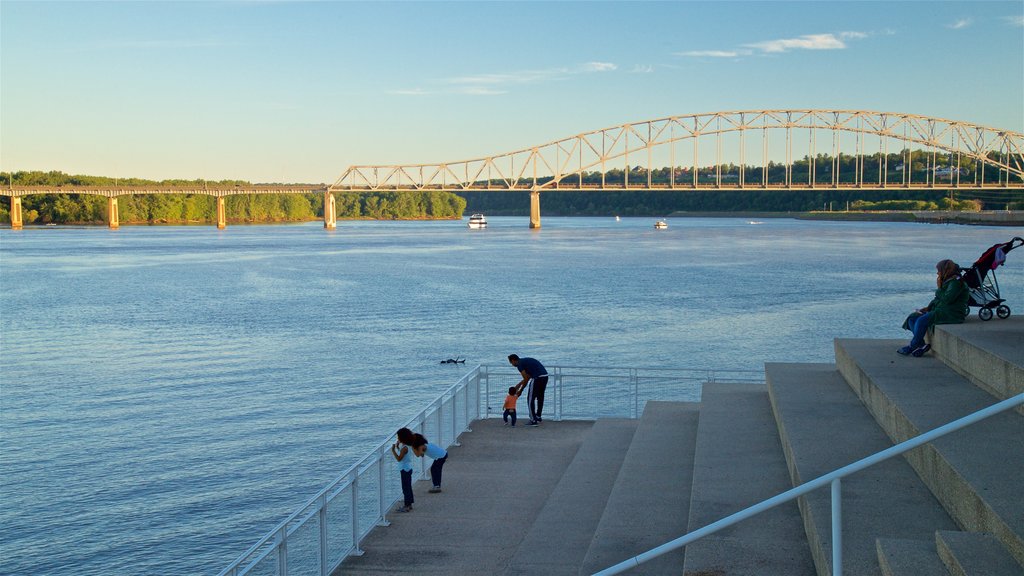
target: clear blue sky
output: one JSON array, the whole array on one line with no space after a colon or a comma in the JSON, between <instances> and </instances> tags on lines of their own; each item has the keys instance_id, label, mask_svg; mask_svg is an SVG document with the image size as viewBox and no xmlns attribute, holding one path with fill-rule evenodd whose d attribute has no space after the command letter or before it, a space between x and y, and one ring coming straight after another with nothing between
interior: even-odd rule
<instances>
[{"instance_id":1,"label":"clear blue sky","mask_svg":"<svg viewBox=\"0 0 1024 576\"><path fill-rule=\"evenodd\" d=\"M388 3L256 1L193 2L1 2L0 7L0 169L150 178L234 178L260 182L332 182L350 164L443 162L497 154L604 127L673 115L759 108L843 108L914 113L1024 132L1024 2L563 2Z\"/></svg>"}]
</instances>

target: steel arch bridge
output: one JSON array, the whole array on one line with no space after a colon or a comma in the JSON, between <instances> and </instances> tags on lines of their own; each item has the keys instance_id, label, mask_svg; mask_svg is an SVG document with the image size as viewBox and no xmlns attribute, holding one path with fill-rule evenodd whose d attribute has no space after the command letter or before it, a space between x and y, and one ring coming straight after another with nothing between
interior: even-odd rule
<instances>
[{"instance_id":1,"label":"steel arch bridge","mask_svg":"<svg viewBox=\"0 0 1024 576\"><path fill-rule=\"evenodd\" d=\"M1024 134L964 122L910 114L853 110L745 110L686 115L643 121L592 131L504 154L454 162L405 165L352 165L329 187L330 191L437 190L457 192L475 190L573 190L734 189L943 188L971 189L992 188L1024 188ZM853 171L840 168L844 157L854 162ZM668 178L655 179L660 169ZM907 166L919 165L918 174Z\"/></svg>"}]
</instances>

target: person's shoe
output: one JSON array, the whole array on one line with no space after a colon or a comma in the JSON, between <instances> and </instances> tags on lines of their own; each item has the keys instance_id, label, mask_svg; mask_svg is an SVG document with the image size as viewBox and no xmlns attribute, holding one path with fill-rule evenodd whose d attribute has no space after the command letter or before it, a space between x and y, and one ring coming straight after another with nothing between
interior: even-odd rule
<instances>
[{"instance_id":1,"label":"person's shoe","mask_svg":"<svg viewBox=\"0 0 1024 576\"><path fill-rule=\"evenodd\" d=\"M539 422L535 420L531 420L528 424L530 426L539 426Z\"/></svg>"},{"instance_id":2,"label":"person's shoe","mask_svg":"<svg viewBox=\"0 0 1024 576\"><path fill-rule=\"evenodd\" d=\"M432 488L427 491L430 493L438 493L442 492L442 490L440 486L433 486Z\"/></svg>"},{"instance_id":3,"label":"person's shoe","mask_svg":"<svg viewBox=\"0 0 1024 576\"><path fill-rule=\"evenodd\" d=\"M407 506L402 506L396 509L396 512L403 513L412 512L413 509L411 505Z\"/></svg>"},{"instance_id":4,"label":"person's shoe","mask_svg":"<svg viewBox=\"0 0 1024 576\"><path fill-rule=\"evenodd\" d=\"M915 357L921 357L931 349L931 345L926 343L914 350L911 354Z\"/></svg>"},{"instance_id":5,"label":"person's shoe","mask_svg":"<svg viewBox=\"0 0 1024 576\"><path fill-rule=\"evenodd\" d=\"M911 346L907 345L897 350L897 353L905 356L910 355L913 351L914 350Z\"/></svg>"}]
</instances>

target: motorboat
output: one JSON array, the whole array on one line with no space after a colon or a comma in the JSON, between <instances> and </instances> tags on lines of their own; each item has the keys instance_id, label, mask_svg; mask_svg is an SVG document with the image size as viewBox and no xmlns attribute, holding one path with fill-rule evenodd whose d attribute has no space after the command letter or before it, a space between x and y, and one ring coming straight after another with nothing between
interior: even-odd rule
<instances>
[{"instance_id":1,"label":"motorboat","mask_svg":"<svg viewBox=\"0 0 1024 576\"><path fill-rule=\"evenodd\" d=\"M468 227L471 229L482 229L486 228L487 224L486 218L483 214L479 213L474 213L469 217Z\"/></svg>"},{"instance_id":2,"label":"motorboat","mask_svg":"<svg viewBox=\"0 0 1024 576\"><path fill-rule=\"evenodd\" d=\"M620 222L621 220L619 216L617 214L615 217L616 222Z\"/></svg>"},{"instance_id":3,"label":"motorboat","mask_svg":"<svg viewBox=\"0 0 1024 576\"><path fill-rule=\"evenodd\" d=\"M654 227L657 230L667 229L668 225L666 221L664 220L659 220L655 222Z\"/></svg>"}]
</instances>

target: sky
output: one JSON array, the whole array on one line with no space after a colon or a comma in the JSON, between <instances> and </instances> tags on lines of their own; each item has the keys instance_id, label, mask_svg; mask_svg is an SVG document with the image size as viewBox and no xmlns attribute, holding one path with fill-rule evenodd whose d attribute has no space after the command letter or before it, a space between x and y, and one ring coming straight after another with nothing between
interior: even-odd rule
<instances>
[{"instance_id":1,"label":"sky","mask_svg":"<svg viewBox=\"0 0 1024 576\"><path fill-rule=\"evenodd\" d=\"M309 2L258 0L163 2L65 2L0 0L0 171L39 170L115 177L237 179L260 183L332 183L349 165L451 162L511 152L588 131L669 116L735 110L794 108L853 109L921 114L1024 133L1024 1L583 2Z\"/></svg>"}]
</instances>

